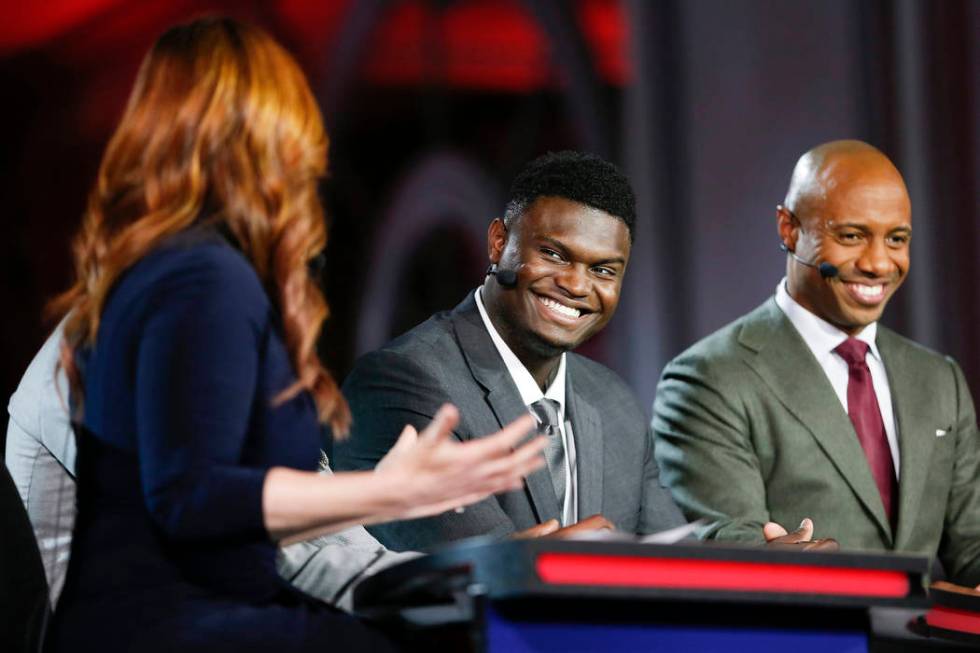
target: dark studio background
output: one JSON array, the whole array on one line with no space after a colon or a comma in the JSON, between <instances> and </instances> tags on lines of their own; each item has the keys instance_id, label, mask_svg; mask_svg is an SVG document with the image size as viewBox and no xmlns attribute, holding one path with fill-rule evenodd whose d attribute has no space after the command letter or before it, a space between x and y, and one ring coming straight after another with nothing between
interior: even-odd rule
<instances>
[{"instance_id":1,"label":"dark studio background","mask_svg":"<svg viewBox=\"0 0 980 653\"><path fill-rule=\"evenodd\" d=\"M50 0L43 2L4 2L0 22L0 194L4 202L0 397L7 398L52 325L41 318L45 302L70 282L69 246L104 146L121 112L140 59L163 28L202 13L225 13L263 25L298 57L320 99L331 138L330 177L323 190L331 228L324 282L332 309L321 351L341 379L357 356L459 299L483 278L486 223L501 213L509 181L525 161L548 150L571 148L595 151L620 164L632 179L639 201L638 233L619 311L607 330L584 350L622 373L648 408L663 363L686 346L761 302L772 293L785 265L777 246L774 213L797 157L815 143L838 138L866 139L890 155L905 175L913 199L915 235L911 278L886 313L885 322L911 337L958 358L977 397L980 390L980 216L977 209L980 160L980 2L968 0L577 0L330 0L224 1Z\"/></svg>"}]
</instances>

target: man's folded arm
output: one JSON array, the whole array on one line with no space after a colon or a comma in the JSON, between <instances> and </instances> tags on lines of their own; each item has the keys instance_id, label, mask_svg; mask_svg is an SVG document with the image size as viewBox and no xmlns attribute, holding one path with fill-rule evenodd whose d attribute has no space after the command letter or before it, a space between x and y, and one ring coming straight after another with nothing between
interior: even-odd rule
<instances>
[{"instance_id":1,"label":"man's folded arm","mask_svg":"<svg viewBox=\"0 0 980 653\"><path fill-rule=\"evenodd\" d=\"M762 526L770 520L766 499L766 490L758 459L750 442L748 421L733 395L738 384L716 382L703 371L683 361L675 361L667 366L659 383L654 408L653 428L656 440L655 454L660 467L661 478L688 519L705 519L710 522L701 536L732 541L764 543Z\"/></svg>"},{"instance_id":2,"label":"man's folded arm","mask_svg":"<svg viewBox=\"0 0 980 653\"><path fill-rule=\"evenodd\" d=\"M687 521L674 501L669 490L663 485L659 469L654 454L654 436L651 430L647 432L647 444L644 458L642 511L639 525L637 530L638 534L651 534L685 524Z\"/></svg>"},{"instance_id":3,"label":"man's folded arm","mask_svg":"<svg viewBox=\"0 0 980 653\"><path fill-rule=\"evenodd\" d=\"M947 503L943 537L940 544L939 556L949 577L959 584L974 586L980 584L980 435L977 428L975 410L969 390L962 372L958 365L949 359L956 386L957 406L957 421L954 432L956 448L949 499Z\"/></svg>"}]
</instances>

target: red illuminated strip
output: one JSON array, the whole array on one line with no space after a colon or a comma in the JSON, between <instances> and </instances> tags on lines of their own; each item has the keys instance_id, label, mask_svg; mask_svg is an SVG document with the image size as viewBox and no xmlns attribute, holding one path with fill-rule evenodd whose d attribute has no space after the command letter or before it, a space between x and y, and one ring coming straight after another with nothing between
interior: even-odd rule
<instances>
[{"instance_id":1,"label":"red illuminated strip","mask_svg":"<svg viewBox=\"0 0 980 653\"><path fill-rule=\"evenodd\" d=\"M980 614L975 612L941 606L934 606L926 615L926 620L929 625L937 628L980 635Z\"/></svg>"},{"instance_id":2,"label":"red illuminated strip","mask_svg":"<svg viewBox=\"0 0 980 653\"><path fill-rule=\"evenodd\" d=\"M909 595L909 583L905 572L895 571L733 561L636 557L561 553L551 552L538 555L536 569L542 581L552 584L715 590L900 598Z\"/></svg>"}]
</instances>

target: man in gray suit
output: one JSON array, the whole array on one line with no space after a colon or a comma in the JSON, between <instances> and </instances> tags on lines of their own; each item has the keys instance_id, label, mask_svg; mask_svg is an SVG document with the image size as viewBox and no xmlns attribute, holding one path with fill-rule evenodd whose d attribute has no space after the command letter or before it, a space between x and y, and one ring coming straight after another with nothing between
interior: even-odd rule
<instances>
[{"instance_id":1,"label":"man in gray suit","mask_svg":"<svg viewBox=\"0 0 980 653\"><path fill-rule=\"evenodd\" d=\"M342 386L354 416L351 438L335 446L333 459L337 470L371 469L395 443L395 436L405 424L424 425L444 402L456 404L462 418L454 435L463 440L483 436L531 410L551 440L546 455L548 466L527 478L525 488L497 496L462 510L424 519L377 526L370 529L385 545L396 550L426 549L440 543L476 535L502 536L557 518L565 527L597 513L626 532L646 533L685 523L683 517L659 482L652 441L643 413L625 384L610 370L571 351L604 328L616 309L632 243L635 204L629 182L615 167L595 156L566 152L544 156L530 163L515 180L505 216L492 221L488 233L489 272L486 281L451 311L438 314L382 348L361 358Z\"/></svg>"},{"instance_id":2,"label":"man in gray suit","mask_svg":"<svg viewBox=\"0 0 980 653\"><path fill-rule=\"evenodd\" d=\"M721 540L760 541L759 526L770 520L788 524L808 515L844 549L899 551L938 556L951 578L971 586L980 583L980 447L972 399L958 364L907 340L877 323L887 302L908 274L911 231L910 201L900 173L880 151L859 141L837 141L816 147L798 160L784 205L777 208L778 234L787 253L786 278L777 285L776 297L682 353L664 369L655 404L656 453L666 482L687 516L712 520L708 534Z\"/></svg>"}]
</instances>

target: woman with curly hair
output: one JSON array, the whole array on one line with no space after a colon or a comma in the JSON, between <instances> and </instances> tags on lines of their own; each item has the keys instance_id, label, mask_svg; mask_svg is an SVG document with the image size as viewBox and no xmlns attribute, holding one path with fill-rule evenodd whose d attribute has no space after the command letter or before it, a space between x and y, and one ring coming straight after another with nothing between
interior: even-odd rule
<instances>
[{"instance_id":1,"label":"woman with curly hair","mask_svg":"<svg viewBox=\"0 0 980 653\"><path fill-rule=\"evenodd\" d=\"M263 31L226 19L204 19L168 30L145 57L121 122L107 147L74 250L77 280L54 306L67 314L61 362L69 380L78 441L78 512L67 578L49 636L51 650L263 650L292 651L391 647L383 634L295 590L277 575L274 562L276 545L352 525L436 514L521 485L523 476L541 466L542 439L517 446L534 422L526 416L493 436L461 444L448 437L459 416L447 405L421 434L407 427L398 445L375 471L324 476L316 473L321 422L342 438L351 421L346 403L314 348L328 308L307 267L325 246L325 229L315 187L325 172L327 140L313 96L295 61Z\"/></svg>"}]
</instances>

